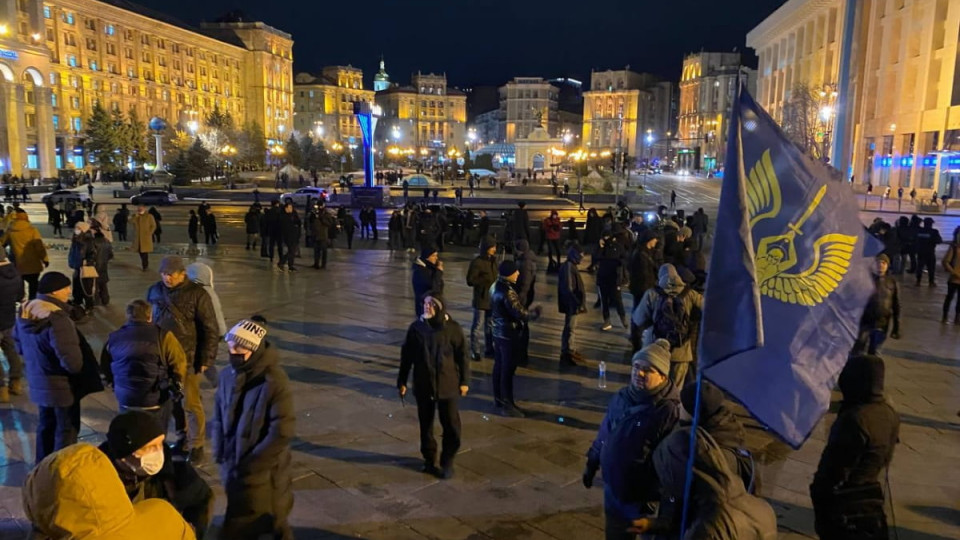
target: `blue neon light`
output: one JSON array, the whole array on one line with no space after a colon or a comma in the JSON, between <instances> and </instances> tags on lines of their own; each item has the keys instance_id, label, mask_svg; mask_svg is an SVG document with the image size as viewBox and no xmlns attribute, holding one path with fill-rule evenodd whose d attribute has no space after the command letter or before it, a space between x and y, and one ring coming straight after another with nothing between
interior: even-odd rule
<instances>
[{"instance_id":1,"label":"blue neon light","mask_svg":"<svg viewBox=\"0 0 960 540\"><path fill-rule=\"evenodd\" d=\"M17 60L19 55L16 51L0 49L0 58L12 60Z\"/></svg>"}]
</instances>

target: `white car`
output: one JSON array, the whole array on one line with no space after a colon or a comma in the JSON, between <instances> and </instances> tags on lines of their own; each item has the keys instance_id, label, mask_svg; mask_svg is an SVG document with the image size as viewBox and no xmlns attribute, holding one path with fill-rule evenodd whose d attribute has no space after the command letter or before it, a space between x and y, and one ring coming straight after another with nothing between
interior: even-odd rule
<instances>
[{"instance_id":1,"label":"white car","mask_svg":"<svg viewBox=\"0 0 960 540\"><path fill-rule=\"evenodd\" d=\"M76 203L84 203L90 200L89 196L85 193L68 190L57 190L41 196L41 200L45 205L48 201L54 204L60 204L68 201L72 201Z\"/></svg>"},{"instance_id":2,"label":"white car","mask_svg":"<svg viewBox=\"0 0 960 540\"><path fill-rule=\"evenodd\" d=\"M288 201L292 202L296 205L303 204L307 204L308 198L314 201L327 199L327 193L325 189L317 187L305 187L299 189L294 192L281 195L280 199L282 204L286 204Z\"/></svg>"}]
</instances>

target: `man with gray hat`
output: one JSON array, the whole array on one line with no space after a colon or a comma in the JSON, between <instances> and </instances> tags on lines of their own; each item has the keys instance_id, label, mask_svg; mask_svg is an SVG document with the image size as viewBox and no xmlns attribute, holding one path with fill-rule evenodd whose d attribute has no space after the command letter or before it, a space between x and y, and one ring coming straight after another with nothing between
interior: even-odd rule
<instances>
[{"instance_id":1,"label":"man with gray hat","mask_svg":"<svg viewBox=\"0 0 960 540\"><path fill-rule=\"evenodd\" d=\"M868 301L860 320L858 336L851 351L851 355L857 355L866 353L872 355L878 354L888 335L895 340L900 338L900 309L899 286L896 279L888 273L890 258L882 253L876 256L874 269L872 273L875 285L875 290Z\"/></svg>"},{"instance_id":2,"label":"man with gray hat","mask_svg":"<svg viewBox=\"0 0 960 540\"><path fill-rule=\"evenodd\" d=\"M184 381L184 399L182 403L175 401L173 414L178 433L178 447L196 463L204 458L205 418L200 392L200 379L215 361L220 334L215 309L209 295L203 287L194 283L187 278L186 268L182 259L176 256L166 256L161 262L159 270L161 280L148 289L145 299L153 305L152 321L160 328L173 333L182 346L187 359L187 372Z\"/></svg>"},{"instance_id":3,"label":"man with gray hat","mask_svg":"<svg viewBox=\"0 0 960 540\"><path fill-rule=\"evenodd\" d=\"M659 338L633 355L630 384L612 397L596 438L587 453L587 461L582 480L584 487L590 488L598 470L602 470L604 481L604 505L607 540L634 539L634 535L627 532L633 521L653 512L652 503L659 500L658 483L652 465L653 450L674 428L679 418L680 404L679 391L668 377L671 364L670 343Z\"/></svg>"}]
</instances>

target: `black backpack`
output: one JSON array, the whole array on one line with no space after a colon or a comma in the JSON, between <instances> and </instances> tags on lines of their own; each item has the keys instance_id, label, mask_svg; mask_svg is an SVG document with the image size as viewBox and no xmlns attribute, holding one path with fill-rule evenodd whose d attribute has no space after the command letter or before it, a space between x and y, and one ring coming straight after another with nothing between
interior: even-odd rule
<instances>
[{"instance_id":1,"label":"black backpack","mask_svg":"<svg viewBox=\"0 0 960 540\"><path fill-rule=\"evenodd\" d=\"M690 315L684 307L684 300L689 291L687 286L679 295L671 296L657 286L656 290L659 295L660 299L653 316L653 334L655 338L667 340L671 346L671 350L680 347L688 341L691 327Z\"/></svg>"}]
</instances>

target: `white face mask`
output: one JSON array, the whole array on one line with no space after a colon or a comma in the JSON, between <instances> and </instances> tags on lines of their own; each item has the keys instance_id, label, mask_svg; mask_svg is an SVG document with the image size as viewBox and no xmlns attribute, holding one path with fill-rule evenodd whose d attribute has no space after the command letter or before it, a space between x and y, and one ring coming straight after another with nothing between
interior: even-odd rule
<instances>
[{"instance_id":1,"label":"white face mask","mask_svg":"<svg viewBox=\"0 0 960 540\"><path fill-rule=\"evenodd\" d=\"M143 476L153 476L160 472L164 464L164 455L163 450L147 454L146 454L139 458L140 466L130 466L136 474Z\"/></svg>"}]
</instances>

